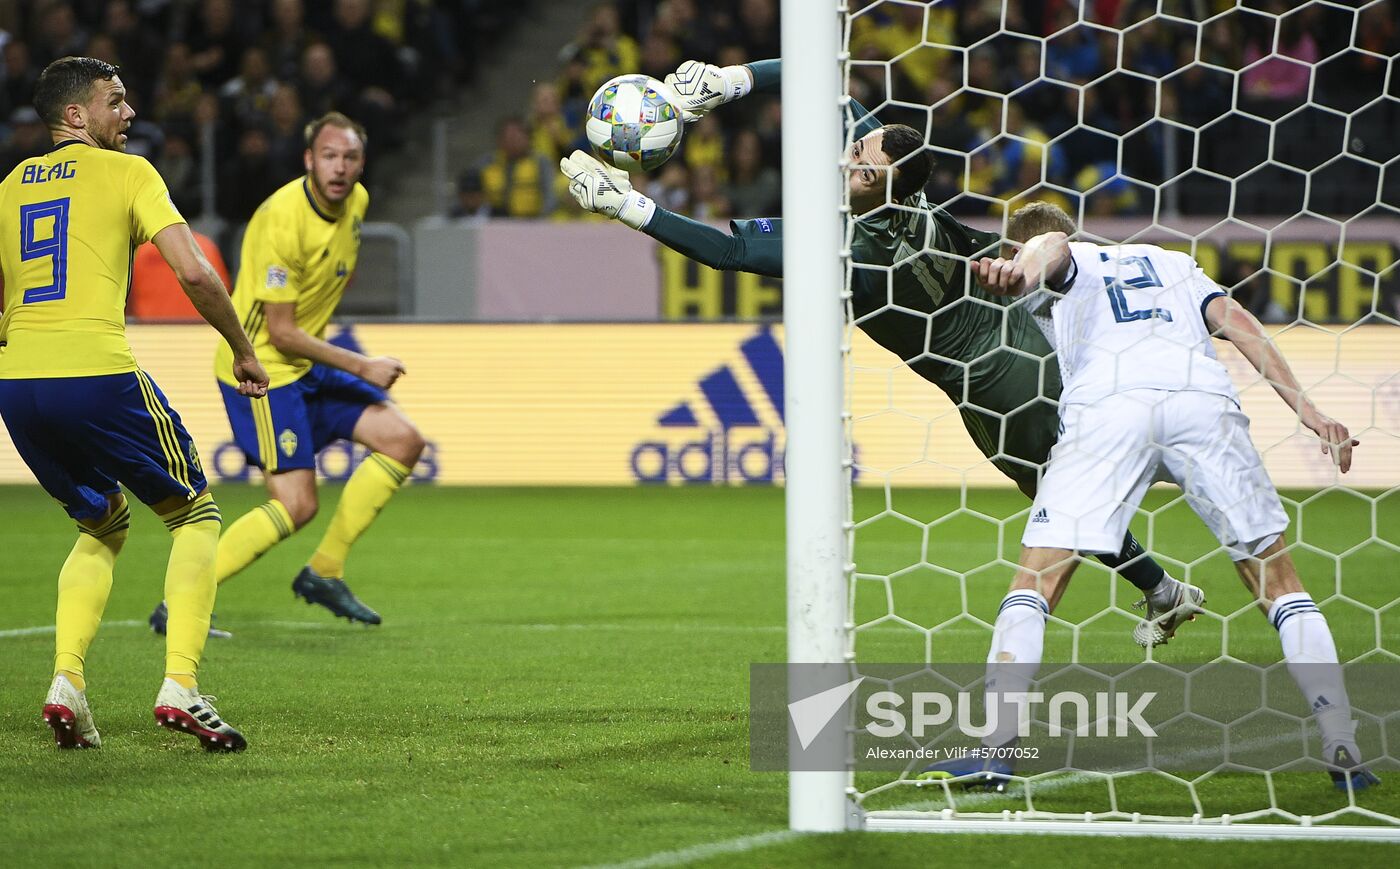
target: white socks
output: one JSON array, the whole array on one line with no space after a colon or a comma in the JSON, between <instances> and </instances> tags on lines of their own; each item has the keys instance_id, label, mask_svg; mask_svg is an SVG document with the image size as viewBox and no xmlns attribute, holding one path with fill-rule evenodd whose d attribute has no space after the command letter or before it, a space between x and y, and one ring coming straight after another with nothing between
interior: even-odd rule
<instances>
[{"instance_id":1,"label":"white socks","mask_svg":"<svg viewBox=\"0 0 1400 869\"><path fill-rule=\"evenodd\" d=\"M1308 593L1300 592L1279 596L1268 612L1269 621L1278 631L1287 668L1313 712L1322 736L1324 755L1329 759L1337 746L1346 747L1353 757L1358 757L1355 742L1355 723L1351 718L1351 710L1335 645L1327 622Z\"/></svg>"},{"instance_id":2,"label":"white socks","mask_svg":"<svg viewBox=\"0 0 1400 869\"><path fill-rule=\"evenodd\" d=\"M1029 691L1043 654L1044 636L1048 603L1041 594L1033 590L1012 590L1003 600L994 627L993 639L988 655L985 682L986 693L1004 696ZM1020 704L1001 700L997 705L997 721L995 730L983 739L985 746L996 747L1006 745L1016 738ZM987 704L989 716L994 702L989 696Z\"/></svg>"}]
</instances>

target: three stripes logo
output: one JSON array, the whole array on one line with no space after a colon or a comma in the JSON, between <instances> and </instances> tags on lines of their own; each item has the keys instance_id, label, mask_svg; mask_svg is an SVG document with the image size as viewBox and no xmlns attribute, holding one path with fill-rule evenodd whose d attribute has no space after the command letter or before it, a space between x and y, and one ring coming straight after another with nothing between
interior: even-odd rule
<instances>
[{"instance_id":1,"label":"three stripes logo","mask_svg":"<svg viewBox=\"0 0 1400 869\"><path fill-rule=\"evenodd\" d=\"M784 382L782 349L767 326L739 344L740 360L716 367L697 381L698 395L692 400L683 400L658 415L657 424L669 437L639 442L631 452L630 467L635 480L642 483L721 484L771 484L782 479L785 442L783 424Z\"/></svg>"},{"instance_id":2,"label":"three stripes logo","mask_svg":"<svg viewBox=\"0 0 1400 869\"><path fill-rule=\"evenodd\" d=\"M1049 518L1045 508L1040 508L1035 513L1032 519L1032 523L1049 523Z\"/></svg>"}]
</instances>

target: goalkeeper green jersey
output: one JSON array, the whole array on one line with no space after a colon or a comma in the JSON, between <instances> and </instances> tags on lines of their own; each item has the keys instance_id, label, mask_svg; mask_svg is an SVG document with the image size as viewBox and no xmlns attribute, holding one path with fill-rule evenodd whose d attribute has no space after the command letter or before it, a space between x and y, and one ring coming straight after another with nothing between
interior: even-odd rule
<instances>
[{"instance_id":1,"label":"goalkeeper green jersey","mask_svg":"<svg viewBox=\"0 0 1400 869\"><path fill-rule=\"evenodd\" d=\"M966 259L995 251L1000 237L965 226L918 196L918 212L888 209L854 222L852 245L852 313L859 328L924 378L938 386L960 410L967 429L981 451L1026 492L1034 492L1036 467L1044 463L1058 433L1057 401L1062 387L1050 346L1024 307L985 292L969 276ZM774 277L782 277L782 220L773 217L732 221L730 234L659 208L643 231L692 259L717 269L746 271Z\"/></svg>"}]
</instances>

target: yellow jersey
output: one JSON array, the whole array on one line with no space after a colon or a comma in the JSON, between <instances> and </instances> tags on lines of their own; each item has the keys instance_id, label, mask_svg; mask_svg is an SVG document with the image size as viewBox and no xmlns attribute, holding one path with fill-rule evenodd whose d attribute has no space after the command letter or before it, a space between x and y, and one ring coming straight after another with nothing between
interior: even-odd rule
<instances>
[{"instance_id":1,"label":"yellow jersey","mask_svg":"<svg viewBox=\"0 0 1400 869\"><path fill-rule=\"evenodd\" d=\"M369 201L367 189L357 183L337 217L324 213L312 197L309 179L304 176L281 187L260 205L245 231L233 298L240 320L270 378L271 387L285 386L306 375L313 363L309 359L281 354L272 342L263 307L265 303L295 303L294 316L298 326L312 336L322 338L357 264L362 223ZM222 344L215 355L216 375L225 384L236 385L232 375L232 351Z\"/></svg>"},{"instance_id":2,"label":"yellow jersey","mask_svg":"<svg viewBox=\"0 0 1400 869\"><path fill-rule=\"evenodd\" d=\"M171 225L184 222L157 171L145 158L69 140L57 145L47 154L22 161L0 184L0 264L4 281L4 313L0 320L0 379L17 379L92 376L133 372L138 367L125 335L125 312L134 249Z\"/></svg>"}]
</instances>

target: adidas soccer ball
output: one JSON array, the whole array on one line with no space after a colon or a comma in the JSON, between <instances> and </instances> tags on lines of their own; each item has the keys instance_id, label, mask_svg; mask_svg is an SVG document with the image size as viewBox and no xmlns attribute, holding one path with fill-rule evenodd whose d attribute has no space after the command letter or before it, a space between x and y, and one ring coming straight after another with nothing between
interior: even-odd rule
<instances>
[{"instance_id":1,"label":"adidas soccer ball","mask_svg":"<svg viewBox=\"0 0 1400 869\"><path fill-rule=\"evenodd\" d=\"M673 101L674 95L669 87L656 79L638 74L615 77L600 87L590 101L586 123L586 134L596 157L626 171L656 169L672 156L681 142L684 130L682 112Z\"/></svg>"}]
</instances>

